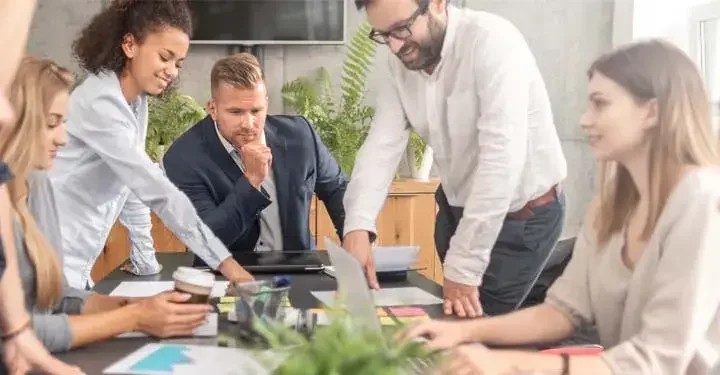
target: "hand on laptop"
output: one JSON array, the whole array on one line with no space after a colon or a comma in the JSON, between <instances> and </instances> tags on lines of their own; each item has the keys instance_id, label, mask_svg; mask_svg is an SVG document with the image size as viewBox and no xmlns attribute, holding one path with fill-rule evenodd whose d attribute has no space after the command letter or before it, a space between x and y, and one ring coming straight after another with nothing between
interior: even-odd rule
<instances>
[{"instance_id":1,"label":"hand on laptop","mask_svg":"<svg viewBox=\"0 0 720 375\"><path fill-rule=\"evenodd\" d=\"M357 259L365 271L370 288L375 289L380 289L376 274L373 255L368 232L363 230L356 230L346 234L343 239L343 248L345 249Z\"/></svg>"},{"instance_id":2,"label":"hand on laptop","mask_svg":"<svg viewBox=\"0 0 720 375\"><path fill-rule=\"evenodd\" d=\"M410 340L420 340L424 339L428 348L432 350L442 350L473 341L472 332L473 331L466 321L449 321L433 320L419 323L410 327L401 337L401 339Z\"/></svg>"}]
</instances>

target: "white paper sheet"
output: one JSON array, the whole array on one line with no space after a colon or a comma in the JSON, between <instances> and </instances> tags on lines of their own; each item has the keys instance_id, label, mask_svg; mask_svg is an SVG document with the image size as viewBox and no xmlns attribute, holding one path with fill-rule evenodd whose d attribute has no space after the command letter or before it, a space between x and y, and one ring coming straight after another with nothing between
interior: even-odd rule
<instances>
[{"instance_id":1,"label":"white paper sheet","mask_svg":"<svg viewBox=\"0 0 720 375\"><path fill-rule=\"evenodd\" d=\"M247 351L241 349L210 346L186 345L151 343L144 346L128 355L107 368L102 373L107 374L152 375L171 375L175 374L186 375L208 374L231 375L240 375L249 374L266 375L270 372Z\"/></svg>"},{"instance_id":2,"label":"white paper sheet","mask_svg":"<svg viewBox=\"0 0 720 375\"><path fill-rule=\"evenodd\" d=\"M205 324L199 327L193 332L193 336L198 337L210 337L218 335L218 313L209 313L208 316L208 322ZM128 338L147 337L148 335L144 333L140 332L129 332L116 336L116 338Z\"/></svg>"},{"instance_id":3,"label":"white paper sheet","mask_svg":"<svg viewBox=\"0 0 720 375\"><path fill-rule=\"evenodd\" d=\"M442 304L443 300L417 287L402 287L398 288L386 288L378 290L372 290L373 298L376 306L394 306L417 305L427 305ZM335 306L335 291L314 291L310 293L327 306Z\"/></svg>"},{"instance_id":4,"label":"white paper sheet","mask_svg":"<svg viewBox=\"0 0 720 375\"><path fill-rule=\"evenodd\" d=\"M174 281L123 281L110 294L111 296L134 297L149 297L165 291L174 289ZM229 283L228 281L216 281L211 293L211 297L219 297L224 296L225 292Z\"/></svg>"},{"instance_id":5,"label":"white paper sheet","mask_svg":"<svg viewBox=\"0 0 720 375\"><path fill-rule=\"evenodd\" d=\"M412 268L417 262L417 255L419 251L419 246L379 246L377 247L373 247L373 255L376 272L390 271L407 270Z\"/></svg>"}]
</instances>

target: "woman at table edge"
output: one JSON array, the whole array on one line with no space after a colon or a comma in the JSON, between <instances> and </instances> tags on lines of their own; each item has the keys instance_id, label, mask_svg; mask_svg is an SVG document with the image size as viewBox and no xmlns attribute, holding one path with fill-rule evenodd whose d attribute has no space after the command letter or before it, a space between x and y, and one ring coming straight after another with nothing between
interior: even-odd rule
<instances>
[{"instance_id":1,"label":"woman at table edge","mask_svg":"<svg viewBox=\"0 0 720 375\"><path fill-rule=\"evenodd\" d=\"M254 279L235 260L227 249L202 220L188 197L175 186L151 160L145 152L145 139L148 123L148 96L161 94L175 81L187 55L192 27L191 16L186 0L166 0L150 1L125 0L113 2L94 17L73 43L73 53L80 66L88 75L71 93L67 123L68 143L58 154L55 167L49 174L55 188L62 229L65 274L71 286L78 288L93 286L90 271L106 242L112 226L124 212L134 224L150 229L149 207L178 238L211 267L218 270L231 281L240 282ZM126 212L130 203L132 212Z\"/></svg>"},{"instance_id":2,"label":"woman at table edge","mask_svg":"<svg viewBox=\"0 0 720 375\"><path fill-rule=\"evenodd\" d=\"M589 103L581 121L595 155L602 165L599 196L592 204L577 240L572 259L564 273L551 288L544 304L501 316L461 322L429 322L415 326L406 333L408 337L426 337L433 348L446 348L470 342L509 346L555 342L568 337L582 324L595 324L605 352L598 356L561 356L488 349L481 345L461 346L445 365L445 372L455 374L501 374L511 370L558 374L581 374L704 375L717 368L720 355L720 292L716 269L720 261L720 181L718 149L710 125L708 94L695 64L680 49L664 41L650 40L628 45L599 58L589 69Z\"/></svg>"},{"instance_id":3,"label":"woman at table edge","mask_svg":"<svg viewBox=\"0 0 720 375\"><path fill-rule=\"evenodd\" d=\"M19 267L28 309L33 312L32 326L44 344L52 352L62 351L113 337L123 333L139 331L160 337L189 335L205 322L212 307L204 304L184 304L190 295L173 292L162 293L149 298L132 300L95 294L63 284L61 241L59 223L51 184L43 173L52 167L57 149L65 143L64 123L72 77L70 72L50 61L28 57L23 60L10 90L10 103L19 114L15 125L4 131L3 138L7 140L0 156L17 176L8 184L13 212L16 218L15 233Z\"/></svg>"},{"instance_id":4,"label":"woman at table edge","mask_svg":"<svg viewBox=\"0 0 720 375\"><path fill-rule=\"evenodd\" d=\"M2 336L0 373L23 374L29 371L57 375L74 375L83 373L77 367L68 365L51 356L29 325L30 317L24 306L24 293L20 279L13 233L12 216L6 180L0 184L0 234L1 238L0 255L5 261L5 271L0 279L0 322L2 329ZM11 125L15 115L6 97L7 90L14 76L24 50L30 26L36 5L36 0L15 1L9 0L0 0L0 43L3 47L3 57L0 61L0 131ZM8 177L12 178L11 171L7 171ZM4 140L0 139L0 148ZM5 169L6 164L0 161Z\"/></svg>"}]
</instances>

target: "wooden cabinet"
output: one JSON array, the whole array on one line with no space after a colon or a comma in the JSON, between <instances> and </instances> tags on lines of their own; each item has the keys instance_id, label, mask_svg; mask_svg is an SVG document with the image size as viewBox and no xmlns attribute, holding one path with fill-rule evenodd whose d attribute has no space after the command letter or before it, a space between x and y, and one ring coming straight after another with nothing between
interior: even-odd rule
<instances>
[{"instance_id":1,"label":"wooden cabinet","mask_svg":"<svg viewBox=\"0 0 720 375\"><path fill-rule=\"evenodd\" d=\"M434 197L439 181L421 181L406 179L397 179L393 183L388 197L377 221L378 238L375 245L382 246L405 245L416 245L420 247L419 258L416 267L421 269L420 273L437 282L442 283L442 268L436 253L434 243L434 227L436 208ZM117 222L112 229L103 252L96 262L92 272L93 279L97 282L119 265L128 259L130 248L127 230ZM326 235L339 242L334 227L322 202L314 197L310 212L310 229L319 249L325 248L323 239ZM156 250L162 252L186 251L186 247L169 231L153 213L152 222L152 232Z\"/></svg>"}]
</instances>

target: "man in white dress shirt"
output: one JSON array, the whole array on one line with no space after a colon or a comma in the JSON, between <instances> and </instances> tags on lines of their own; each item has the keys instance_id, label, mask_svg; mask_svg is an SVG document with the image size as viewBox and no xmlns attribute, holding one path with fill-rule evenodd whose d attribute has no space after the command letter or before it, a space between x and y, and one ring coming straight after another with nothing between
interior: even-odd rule
<instances>
[{"instance_id":1,"label":"man in white dress shirt","mask_svg":"<svg viewBox=\"0 0 720 375\"><path fill-rule=\"evenodd\" d=\"M378 287L369 246L374 236L376 218L385 200L388 189L406 147L410 131L415 130L434 150L435 165L442 182L436 196L439 207L435 231L437 250L444 265L444 283L445 313L466 317L501 314L523 305L541 302L547 285L529 291L561 233L564 215L564 198L558 185L566 177L566 163L555 127L546 88L533 55L521 33L507 20L488 13L457 8L443 0L356 0L357 8L365 8L373 30L370 37L379 43L387 45L393 53L388 61L390 76L379 90L375 118L366 141L360 150L345 197L346 220L344 230L344 246L365 266L371 287Z\"/></svg>"}]
</instances>

